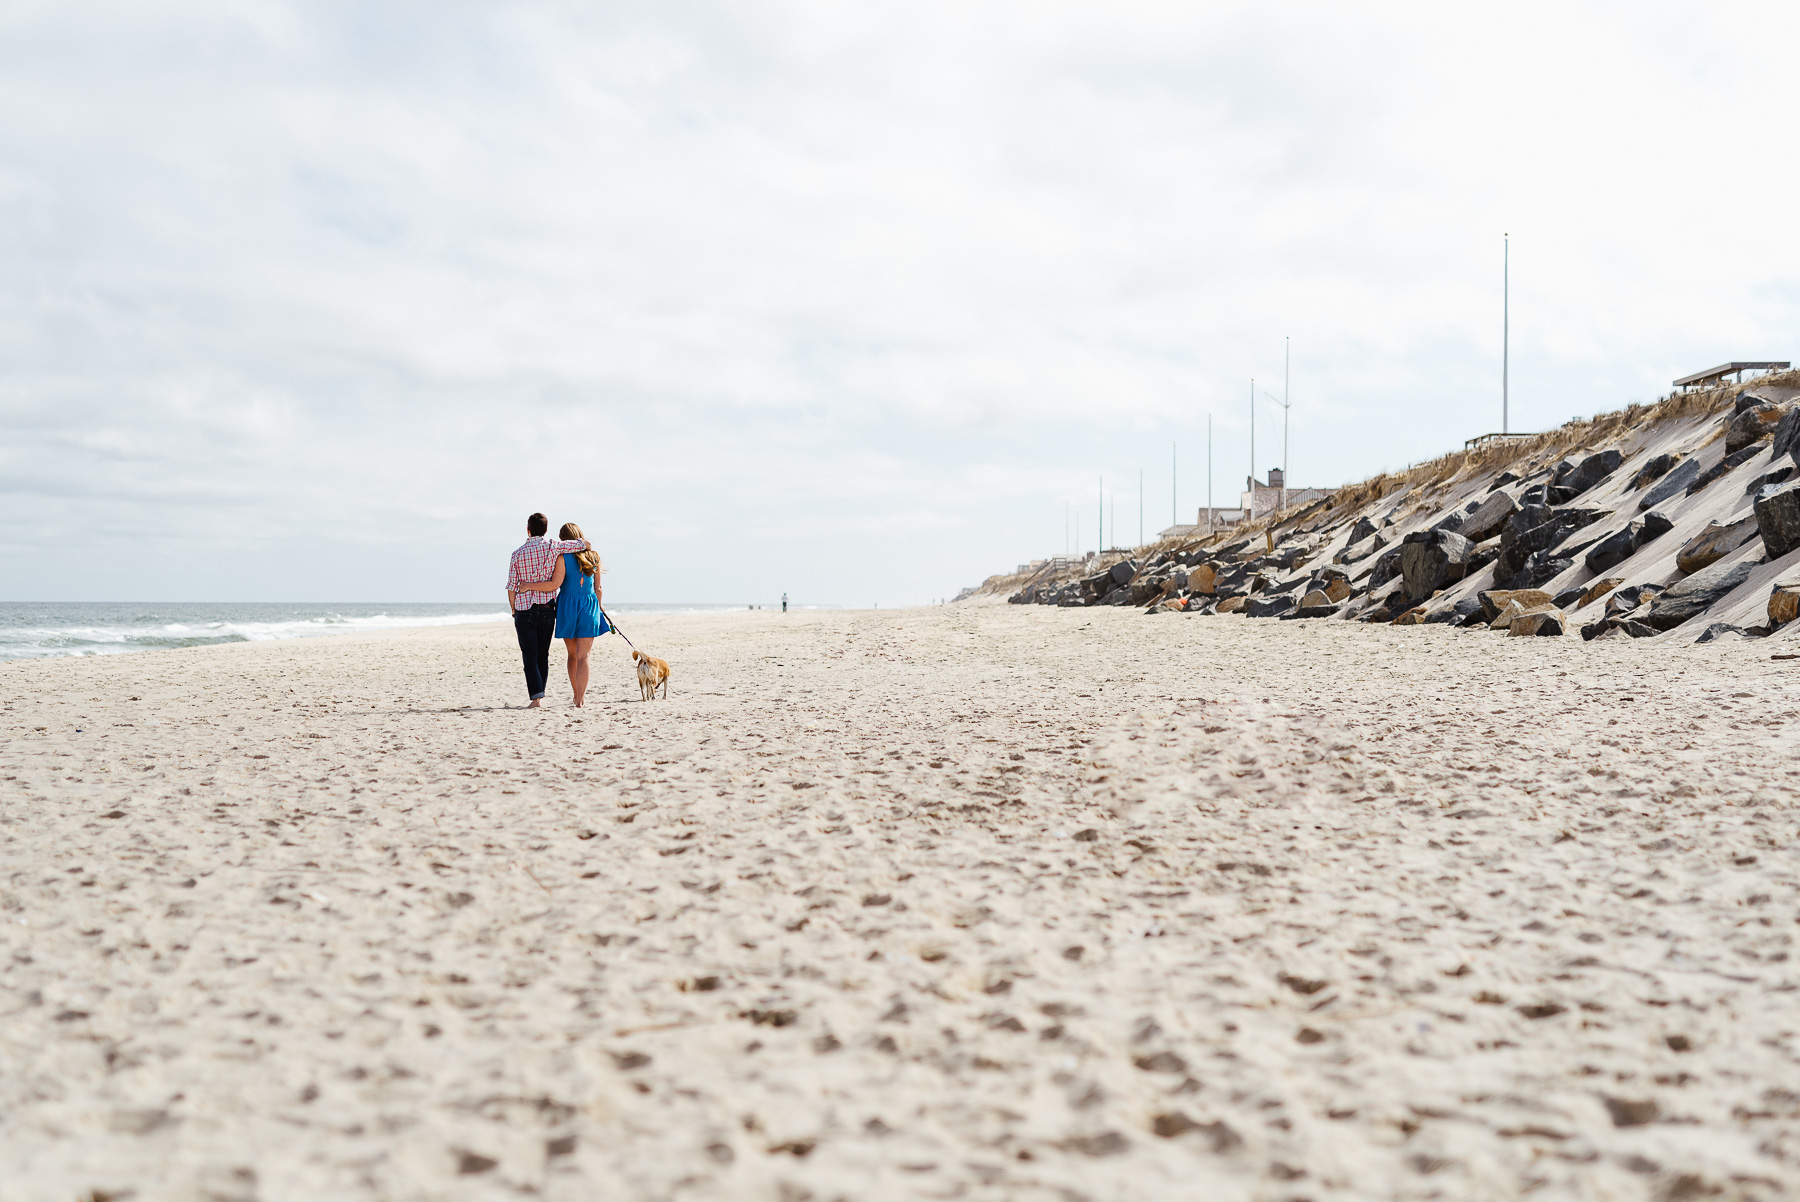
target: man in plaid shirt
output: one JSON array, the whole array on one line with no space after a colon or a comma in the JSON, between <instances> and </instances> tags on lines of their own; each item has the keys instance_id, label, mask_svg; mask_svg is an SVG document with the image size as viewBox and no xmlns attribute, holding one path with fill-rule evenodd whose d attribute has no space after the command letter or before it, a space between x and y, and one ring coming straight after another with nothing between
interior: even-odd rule
<instances>
[{"instance_id":1,"label":"man in plaid shirt","mask_svg":"<svg viewBox=\"0 0 1800 1202\"><path fill-rule=\"evenodd\" d=\"M548 678L548 655L554 636L559 591L541 592L519 591L519 584L545 582L553 577L558 558L563 552L580 552L588 546L586 540L552 540L547 538L548 522L543 513L533 513L527 520L528 540L512 553L507 580L507 596L523 661L531 708L541 707Z\"/></svg>"}]
</instances>

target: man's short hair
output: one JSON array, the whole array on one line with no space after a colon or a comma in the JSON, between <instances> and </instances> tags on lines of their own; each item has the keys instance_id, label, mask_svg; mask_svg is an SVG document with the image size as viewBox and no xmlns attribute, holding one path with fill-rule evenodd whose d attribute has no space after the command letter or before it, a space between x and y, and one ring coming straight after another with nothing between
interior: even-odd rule
<instances>
[{"instance_id":1,"label":"man's short hair","mask_svg":"<svg viewBox=\"0 0 1800 1202\"><path fill-rule=\"evenodd\" d=\"M535 537L540 537L546 535L548 528L548 519L543 513L534 513L529 516L527 523L528 535Z\"/></svg>"}]
</instances>

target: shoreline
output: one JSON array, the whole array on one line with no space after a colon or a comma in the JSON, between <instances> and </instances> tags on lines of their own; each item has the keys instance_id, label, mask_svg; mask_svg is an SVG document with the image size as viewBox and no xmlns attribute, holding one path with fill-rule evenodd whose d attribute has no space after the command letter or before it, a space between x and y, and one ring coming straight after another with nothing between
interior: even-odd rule
<instances>
[{"instance_id":1,"label":"shoreline","mask_svg":"<svg viewBox=\"0 0 1800 1202\"><path fill-rule=\"evenodd\" d=\"M1752 643L1686 644L1649 657L1626 641L1473 638L1463 631L997 605L639 617L632 638L674 666L668 702L639 703L623 644L596 647L591 707L569 709L552 655L551 707L527 712L511 634L485 624L188 649L202 654L31 660L0 707L0 1009L11 1015L0 1092L0 1153L22 1198L136 1190L139 1199L215 1194L273 1199L471 1196L781 1198L957 1193L970 1198L1177 1197L1641 1196L1722 1189L1757 1198L1800 1187L1800 1120L1778 1098L1790 1075L1800 848L1793 798L1800 677Z\"/></svg>"}]
</instances>

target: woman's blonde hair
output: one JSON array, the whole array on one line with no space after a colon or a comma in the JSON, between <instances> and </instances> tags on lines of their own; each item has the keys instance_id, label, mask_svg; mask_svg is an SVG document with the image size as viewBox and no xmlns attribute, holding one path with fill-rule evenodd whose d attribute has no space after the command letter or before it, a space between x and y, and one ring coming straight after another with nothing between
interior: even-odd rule
<instances>
[{"instance_id":1,"label":"woman's blonde hair","mask_svg":"<svg viewBox=\"0 0 1800 1202\"><path fill-rule=\"evenodd\" d=\"M596 576L601 570L601 561L597 553L591 547L576 554L576 560L585 576ZM559 538L566 541L586 538L576 523L564 523L560 529Z\"/></svg>"}]
</instances>

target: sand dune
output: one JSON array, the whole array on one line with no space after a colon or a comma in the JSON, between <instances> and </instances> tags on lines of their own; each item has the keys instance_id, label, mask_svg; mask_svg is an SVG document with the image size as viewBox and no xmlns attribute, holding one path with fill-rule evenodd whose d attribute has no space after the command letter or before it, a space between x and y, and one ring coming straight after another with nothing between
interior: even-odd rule
<instances>
[{"instance_id":1,"label":"sand dune","mask_svg":"<svg viewBox=\"0 0 1800 1202\"><path fill-rule=\"evenodd\" d=\"M603 640L592 707L525 712L509 631L478 626L0 667L0 1199L804 1198L1778 1198L1800 1186L1798 661L1771 661L1791 640L1681 646L1043 607L961 606L901 612L638 618L632 636L674 663L669 701L641 704L618 640Z\"/></svg>"}]
</instances>

